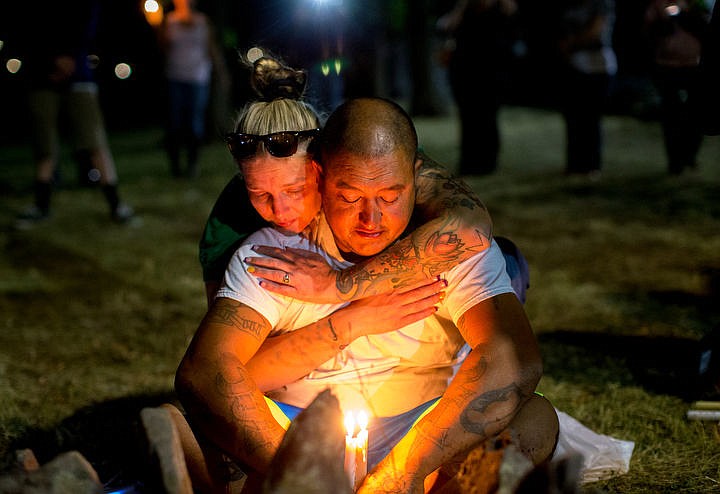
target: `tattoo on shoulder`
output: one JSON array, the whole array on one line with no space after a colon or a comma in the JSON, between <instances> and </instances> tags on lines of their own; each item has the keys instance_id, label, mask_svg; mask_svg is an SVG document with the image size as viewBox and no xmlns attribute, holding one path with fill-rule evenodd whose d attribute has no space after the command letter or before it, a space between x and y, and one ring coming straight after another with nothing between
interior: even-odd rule
<instances>
[{"instance_id":1,"label":"tattoo on shoulder","mask_svg":"<svg viewBox=\"0 0 720 494\"><path fill-rule=\"evenodd\" d=\"M207 321L210 323L228 326L249 334L259 339L263 326L260 322L242 316L238 311L245 305L236 301L228 300L216 303L208 315Z\"/></svg>"},{"instance_id":2,"label":"tattoo on shoulder","mask_svg":"<svg viewBox=\"0 0 720 494\"><path fill-rule=\"evenodd\" d=\"M452 194L450 201L451 205L458 205L466 208L472 210L477 207L484 211L487 211L486 207L482 201L477 197L472 189L462 181L450 177L446 179L442 187Z\"/></svg>"},{"instance_id":3,"label":"tattoo on shoulder","mask_svg":"<svg viewBox=\"0 0 720 494\"><path fill-rule=\"evenodd\" d=\"M431 276L448 271L458 264L461 256L468 251L466 244L453 230L447 231L437 231L433 233L426 239L425 244L417 247L418 256L422 261L425 269ZM413 238L414 243L417 240Z\"/></svg>"},{"instance_id":4,"label":"tattoo on shoulder","mask_svg":"<svg viewBox=\"0 0 720 494\"><path fill-rule=\"evenodd\" d=\"M475 193L472 188L462 181L454 177L447 168L432 159L423 153L419 153L417 157L421 160L417 175L418 179L424 179L436 184L424 192L429 193L438 190L438 186L443 189L448 193L448 197L444 198L445 207L461 206L471 210L479 208L487 213L487 210L485 206ZM418 197L422 197L423 193L423 188L419 184L417 188Z\"/></svg>"},{"instance_id":5,"label":"tattoo on shoulder","mask_svg":"<svg viewBox=\"0 0 720 494\"><path fill-rule=\"evenodd\" d=\"M448 176L448 170L432 159L427 156L423 154L419 154L418 157L421 162L418 168L418 176L436 175L441 176Z\"/></svg>"},{"instance_id":6,"label":"tattoo on shoulder","mask_svg":"<svg viewBox=\"0 0 720 494\"><path fill-rule=\"evenodd\" d=\"M487 213L487 209L483 202L479 199L473 189L462 181L455 178L445 169L436 163L424 161L418 172L418 183L416 187L416 191L419 203L429 199L429 195L438 193L442 189L441 196L443 206L447 208L460 206L472 210L479 208Z\"/></svg>"}]
</instances>

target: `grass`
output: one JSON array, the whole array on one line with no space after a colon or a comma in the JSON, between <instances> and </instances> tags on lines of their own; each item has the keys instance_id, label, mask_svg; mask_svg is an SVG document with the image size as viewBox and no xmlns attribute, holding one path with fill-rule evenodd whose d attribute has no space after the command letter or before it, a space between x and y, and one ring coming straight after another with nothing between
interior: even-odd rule
<instances>
[{"instance_id":1,"label":"grass","mask_svg":"<svg viewBox=\"0 0 720 494\"><path fill-rule=\"evenodd\" d=\"M636 443L628 474L586 486L587 492L720 492L720 443L716 424L685 420L685 412L694 396L698 341L720 324L720 159L720 137L706 137L701 150L699 172L690 176L667 177L658 123L611 115L605 121L606 140L603 178L598 183L563 176L563 126L558 114L539 109L506 108L501 115L503 143L500 170L491 177L467 178L491 210L497 234L508 236L521 246L531 266L531 288L526 309L541 342L546 371L540 387L557 407L597 432ZM160 145L161 131L150 129L114 133L111 140L121 179L121 194L139 212L139 221L125 227L111 224L99 190L75 187L73 163L63 154L63 186L53 198L53 218L35 229L18 231L9 228L16 212L29 203L33 170L27 145L9 145L0 150L0 226L0 438L0 472L10 466L15 449L31 446L43 461L66 449L78 449L94 463L104 482L119 482L136 474L136 416L141 407L172 399L172 375L206 307L197 256L197 240L212 203L234 169L222 145L215 141L205 149L200 180L171 180ZM451 165L457 160L457 123L453 117L417 118L422 143L431 156Z\"/></svg>"}]
</instances>

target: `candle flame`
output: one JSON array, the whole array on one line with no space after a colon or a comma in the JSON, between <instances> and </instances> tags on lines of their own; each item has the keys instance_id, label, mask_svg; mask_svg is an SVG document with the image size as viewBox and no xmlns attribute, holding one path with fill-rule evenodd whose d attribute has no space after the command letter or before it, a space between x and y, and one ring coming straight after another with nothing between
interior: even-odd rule
<instances>
[{"instance_id":1,"label":"candle flame","mask_svg":"<svg viewBox=\"0 0 720 494\"><path fill-rule=\"evenodd\" d=\"M352 411L349 411L345 413L344 423L348 437L352 437L355 429L355 418Z\"/></svg>"},{"instance_id":2,"label":"candle flame","mask_svg":"<svg viewBox=\"0 0 720 494\"><path fill-rule=\"evenodd\" d=\"M362 431L366 430L369 422L368 414L363 410L358 411L348 411L345 413L344 422L347 436L351 437L355 436L355 431Z\"/></svg>"},{"instance_id":3,"label":"candle flame","mask_svg":"<svg viewBox=\"0 0 720 494\"><path fill-rule=\"evenodd\" d=\"M362 410L358 412L357 417L357 421L359 426L361 430L366 430L369 422L368 415L364 410Z\"/></svg>"}]
</instances>

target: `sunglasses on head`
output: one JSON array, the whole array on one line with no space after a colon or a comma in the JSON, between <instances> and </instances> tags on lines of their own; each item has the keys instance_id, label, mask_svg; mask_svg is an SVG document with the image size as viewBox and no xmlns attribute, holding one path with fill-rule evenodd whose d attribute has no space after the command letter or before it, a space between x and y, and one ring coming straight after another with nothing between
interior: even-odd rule
<instances>
[{"instance_id":1,"label":"sunglasses on head","mask_svg":"<svg viewBox=\"0 0 720 494\"><path fill-rule=\"evenodd\" d=\"M257 144L262 141L265 148L272 156L282 158L291 156L296 153L300 139L315 137L321 130L316 128L314 129L299 131L285 131L262 135L239 133L229 133L225 135L225 140L231 153L236 160L247 158L255 154L257 148Z\"/></svg>"}]
</instances>

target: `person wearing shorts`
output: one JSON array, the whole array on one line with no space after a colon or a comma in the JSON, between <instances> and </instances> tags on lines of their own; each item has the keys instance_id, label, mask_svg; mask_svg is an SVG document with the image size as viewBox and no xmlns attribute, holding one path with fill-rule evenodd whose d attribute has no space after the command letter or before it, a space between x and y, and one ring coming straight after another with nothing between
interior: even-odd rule
<instances>
[{"instance_id":1,"label":"person wearing shorts","mask_svg":"<svg viewBox=\"0 0 720 494\"><path fill-rule=\"evenodd\" d=\"M50 202L54 181L56 180L61 138L65 137L60 126L66 123L74 157L82 173L81 180L84 184L99 184L108 205L111 219L122 224L134 216L132 208L121 201L118 192L118 178L112 154L109 146L95 80L91 47L98 25L100 1L81 1L69 3L51 3L41 21L41 31L48 36L40 40L29 39L25 74L28 84L28 105L31 124L33 152L36 169L34 188L35 203L18 217L18 226L26 226L50 216Z\"/></svg>"}]
</instances>

